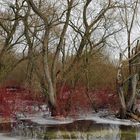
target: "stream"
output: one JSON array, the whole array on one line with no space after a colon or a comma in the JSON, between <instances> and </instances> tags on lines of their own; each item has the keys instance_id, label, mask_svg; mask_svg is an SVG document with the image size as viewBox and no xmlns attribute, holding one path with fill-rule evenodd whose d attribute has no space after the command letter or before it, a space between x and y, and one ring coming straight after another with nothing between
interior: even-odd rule
<instances>
[{"instance_id":1,"label":"stream","mask_svg":"<svg viewBox=\"0 0 140 140\"><path fill-rule=\"evenodd\" d=\"M85 116L77 119L67 118L64 120L59 120L52 118L44 118L39 116L24 118L20 118L18 121L0 123L0 140L61 140L65 139L76 140L140 140L140 124L138 123L127 120L121 120L111 117L104 118L94 114L94 115Z\"/></svg>"}]
</instances>

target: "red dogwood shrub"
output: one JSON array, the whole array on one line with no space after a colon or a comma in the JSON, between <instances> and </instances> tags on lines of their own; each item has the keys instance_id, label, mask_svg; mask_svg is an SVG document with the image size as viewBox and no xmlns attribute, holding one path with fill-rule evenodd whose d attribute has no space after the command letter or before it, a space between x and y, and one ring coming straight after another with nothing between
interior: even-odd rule
<instances>
[{"instance_id":1,"label":"red dogwood shrub","mask_svg":"<svg viewBox=\"0 0 140 140\"><path fill-rule=\"evenodd\" d=\"M86 87L82 86L77 86L74 88L66 84L61 85L60 83L57 87L57 101L56 114L65 116L69 115L73 115L74 116L80 114L87 113L93 111L93 109L102 109L107 108L115 110L118 105L119 101L116 93L110 89L109 88L103 89L93 90L87 91ZM0 115L6 117L6 116L10 117L14 115L18 112L31 113L36 113L36 111L32 108L35 106L39 106L42 104L47 104L46 98L40 93L37 93L19 86L9 86L7 87L1 87L0 90Z\"/></svg>"},{"instance_id":2,"label":"red dogwood shrub","mask_svg":"<svg viewBox=\"0 0 140 140\"><path fill-rule=\"evenodd\" d=\"M86 92L85 88L81 87L74 88L74 89L69 87L65 85L65 86L62 87L60 91L62 92L58 93L57 100L57 112L58 114L69 115L75 115L83 111L87 111L91 110L91 105L89 99L88 99L86 94L84 93Z\"/></svg>"},{"instance_id":3,"label":"red dogwood shrub","mask_svg":"<svg viewBox=\"0 0 140 140\"><path fill-rule=\"evenodd\" d=\"M33 90L31 93L31 91L24 88L19 87L15 87L11 86L13 87L1 87L0 90L0 115L4 117L11 117L17 113L17 112L21 112L34 113L35 109L34 111L33 106L45 103L46 102L41 94L33 92Z\"/></svg>"},{"instance_id":4,"label":"red dogwood shrub","mask_svg":"<svg viewBox=\"0 0 140 140\"><path fill-rule=\"evenodd\" d=\"M116 91L114 91L108 88L104 88L104 89L93 90L90 94L93 99L94 99L96 106L96 108L100 108L103 109L107 108L111 110L117 110L119 105L119 99L117 94Z\"/></svg>"},{"instance_id":5,"label":"red dogwood shrub","mask_svg":"<svg viewBox=\"0 0 140 140\"><path fill-rule=\"evenodd\" d=\"M63 85L61 88L61 85L58 89L57 98L57 114L66 115L73 115L80 114L84 112L86 113L93 111L94 109L98 110L99 109L106 109L106 108L110 110L116 110L119 102L118 97L115 91L112 90L108 88L101 89L89 91L87 93L87 89L83 86L78 86L74 88L71 88L71 87L67 85Z\"/></svg>"}]
</instances>

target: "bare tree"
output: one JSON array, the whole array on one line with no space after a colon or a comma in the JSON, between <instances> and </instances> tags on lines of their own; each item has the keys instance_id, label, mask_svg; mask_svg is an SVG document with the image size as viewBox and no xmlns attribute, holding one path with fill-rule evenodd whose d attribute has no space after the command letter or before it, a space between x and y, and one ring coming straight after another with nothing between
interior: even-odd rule
<instances>
[{"instance_id":1,"label":"bare tree","mask_svg":"<svg viewBox=\"0 0 140 140\"><path fill-rule=\"evenodd\" d=\"M42 59L44 71L44 75L46 82L47 80L48 86L48 94L51 107L51 108L55 108L56 104L56 82L55 77L56 73L55 71L56 64L55 64L59 54L62 47L64 38L67 30L70 14L70 13L72 6L73 1L68 1L68 8L66 16L67 16L66 21L64 24L61 35L60 34L60 39L58 44L56 50L53 60L52 64L52 68L50 69L49 67L48 56L49 40L51 28L53 28L55 24L58 24L58 19L53 18L55 19L50 20L43 14L33 2L32 0L27 0L28 4L32 7L33 11L43 20L45 28L45 33L43 38L42 53ZM52 17L56 14L54 10L53 13ZM49 71L51 70L51 72Z\"/></svg>"},{"instance_id":2,"label":"bare tree","mask_svg":"<svg viewBox=\"0 0 140 140\"><path fill-rule=\"evenodd\" d=\"M16 61L9 66L3 62L6 56L12 52L15 52L19 44L22 49L21 50L25 47L24 43L24 39L25 40L23 36L24 34L22 30L21 18L21 14L20 13L23 7L23 3L19 4L18 1L13 2L15 3L8 3L7 7L3 8L5 9L1 11L0 18L1 19L0 24L0 33L1 41L3 42L1 46L0 55L0 68L2 73L3 69L5 72L5 75L1 74L2 77L4 77L6 76L8 72L10 72L21 62L27 58L24 55L24 51L23 53L23 57L19 57L21 58L16 60L18 61ZM5 69L5 65L7 65L8 69L6 70L4 70Z\"/></svg>"},{"instance_id":3,"label":"bare tree","mask_svg":"<svg viewBox=\"0 0 140 140\"><path fill-rule=\"evenodd\" d=\"M122 30L122 27L112 29L106 24L113 21L109 18L111 12L116 11L113 9L118 8L117 3L109 0L101 5L99 3L100 9L94 8L96 9L91 8L94 3L92 0L88 0L84 1L83 0L79 1L68 0L64 2L63 10L59 11L55 6L55 4L50 5L51 12L49 16L46 16L47 13L40 7L40 9L35 1L31 0L26 0L27 4L31 7L33 11L42 21L44 25L44 34L42 38L42 60L44 75L44 84L46 80L48 84L44 87L46 87L52 109L56 107L56 94L57 74L59 70L62 75L64 81L66 81L70 72L71 72L73 68L78 62L86 49L92 55L95 53L107 44L107 40L112 36L116 34ZM53 57L52 64L48 59L50 51L50 47L51 43L50 44L51 33L53 28L61 28L60 34L56 37L55 49L53 49L54 56ZM65 53L68 49L68 47L74 49L73 60L69 66L65 67L66 63L66 58ZM63 59L62 64L63 62L63 70L59 69L57 66L59 59ZM76 9L80 9L80 14L82 10L82 14L76 16ZM90 14L90 8L92 12ZM61 54L61 49L62 51L62 57ZM43 6L45 7L45 3ZM97 10L96 12L93 10ZM39 1L42 2L44 1ZM59 5L60 7L60 2Z\"/></svg>"},{"instance_id":4,"label":"bare tree","mask_svg":"<svg viewBox=\"0 0 140 140\"><path fill-rule=\"evenodd\" d=\"M136 118L131 114L137 114L136 101L137 95L136 97L137 92L136 90L139 78L138 77L138 73L132 73L131 68L132 70L131 61L131 51L132 43L134 42L131 35L135 24L136 27L136 18L138 7L138 0L132 2L128 2L124 0L124 8L122 12L121 10L120 16L121 14L121 18L125 26L127 37L127 44L126 48L128 49L128 62L129 66L128 67L129 72L129 76L126 81L126 79L124 79L122 72L123 68L122 67L122 63L123 59L122 58L124 54L121 55L120 63L121 67L120 66L118 72L119 72L118 76L117 80L118 79L117 83L119 86L118 91L121 103L121 106L120 113L119 113L121 118L125 118L130 117L130 116ZM128 84L128 88L127 93L125 93L124 88L126 85L127 84ZM121 85L120 83L119 81L121 81ZM131 15L130 13L131 11Z\"/></svg>"}]
</instances>

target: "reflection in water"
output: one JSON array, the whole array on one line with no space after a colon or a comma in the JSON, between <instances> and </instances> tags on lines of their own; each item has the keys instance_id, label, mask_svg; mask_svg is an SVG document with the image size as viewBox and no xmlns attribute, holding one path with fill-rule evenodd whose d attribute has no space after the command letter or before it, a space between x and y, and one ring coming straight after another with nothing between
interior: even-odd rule
<instances>
[{"instance_id":1,"label":"reflection in water","mask_svg":"<svg viewBox=\"0 0 140 140\"><path fill-rule=\"evenodd\" d=\"M120 140L138 140L137 137L137 127L132 127L124 126L120 126Z\"/></svg>"},{"instance_id":2,"label":"reflection in water","mask_svg":"<svg viewBox=\"0 0 140 140\"><path fill-rule=\"evenodd\" d=\"M58 125L48 126L44 125L40 125L32 123L28 121L22 122L13 128L13 134L23 136L37 138L41 138L45 140L48 139L74 139L97 140L128 140L128 137L130 138L130 135L128 136L127 133L129 133L128 128L123 126L119 127L118 125L102 124L98 124L93 121L87 120L79 120L81 121L76 121L70 124ZM133 138L132 140L135 140L136 138L136 134L134 139L134 136L132 136ZM135 132L131 133L135 135ZM133 128L134 131L137 129Z\"/></svg>"},{"instance_id":3,"label":"reflection in water","mask_svg":"<svg viewBox=\"0 0 140 140\"><path fill-rule=\"evenodd\" d=\"M11 137L17 137L17 136L24 139L33 138L37 140L43 139L41 140L54 139L74 139L81 140L79 139L86 140L140 140L140 136L139 132L140 132L139 128L135 127L127 126L122 126L110 124L103 124L95 123L94 121L86 120L79 120L74 122L70 124L52 125L40 125L36 123L34 123L29 120L21 120L21 121L14 123L10 126L12 126L12 131L9 130L11 130L10 128L8 129L6 128L7 131L1 129L1 131L5 132L9 131ZM0 128L3 128L2 125Z\"/></svg>"}]
</instances>

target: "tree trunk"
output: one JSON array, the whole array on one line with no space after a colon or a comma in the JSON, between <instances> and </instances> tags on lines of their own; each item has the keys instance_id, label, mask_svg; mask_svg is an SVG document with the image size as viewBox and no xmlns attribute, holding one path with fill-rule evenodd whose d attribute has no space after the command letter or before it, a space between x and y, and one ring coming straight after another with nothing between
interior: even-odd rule
<instances>
[{"instance_id":1,"label":"tree trunk","mask_svg":"<svg viewBox=\"0 0 140 140\"><path fill-rule=\"evenodd\" d=\"M43 52L42 57L43 57L43 61L44 77L46 82L47 80L48 94L50 107L51 111L53 112L54 109L55 111L56 105L56 84L55 86L56 82L55 81L53 82L51 78L51 75L49 67L48 57L47 53L48 54L47 50L48 46L49 30L47 27L46 30L44 38L43 46L42 50L43 48ZM52 112L52 115L54 114Z\"/></svg>"},{"instance_id":2,"label":"tree trunk","mask_svg":"<svg viewBox=\"0 0 140 140\"><path fill-rule=\"evenodd\" d=\"M118 91L121 105L119 114L120 118L124 118L122 119L126 118L126 109L127 111L126 106L125 99L123 89L123 87L118 87Z\"/></svg>"},{"instance_id":3,"label":"tree trunk","mask_svg":"<svg viewBox=\"0 0 140 140\"><path fill-rule=\"evenodd\" d=\"M119 97L120 101L120 105L121 107L120 106L119 117L122 118L126 118L126 109L127 111L126 107L126 103L124 94L123 85L124 87L123 81L122 66L122 54L120 54L120 58L119 62L120 60L119 64L120 63L118 68L117 79L117 90Z\"/></svg>"},{"instance_id":4,"label":"tree trunk","mask_svg":"<svg viewBox=\"0 0 140 140\"><path fill-rule=\"evenodd\" d=\"M136 100L137 96L136 98L136 89L138 81L138 74L136 74L132 77L130 78L132 79L128 79L131 81L131 85L132 89L130 93L129 91L127 96L124 96L123 86L119 86L118 89L119 96L120 100L121 106L119 114L120 118L124 119L125 118L129 118L135 116L133 115L137 115Z\"/></svg>"},{"instance_id":5,"label":"tree trunk","mask_svg":"<svg viewBox=\"0 0 140 140\"><path fill-rule=\"evenodd\" d=\"M132 91L129 99L127 103L127 110L131 112L134 112L135 114L136 106L135 108L136 94L136 89L138 81L138 74L136 74L132 77L131 81Z\"/></svg>"}]
</instances>

